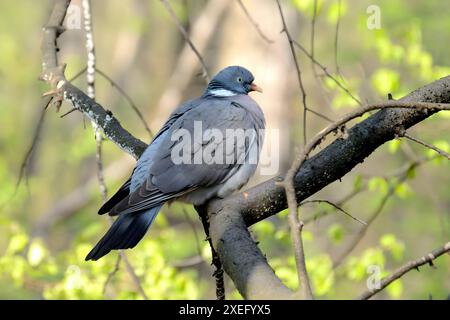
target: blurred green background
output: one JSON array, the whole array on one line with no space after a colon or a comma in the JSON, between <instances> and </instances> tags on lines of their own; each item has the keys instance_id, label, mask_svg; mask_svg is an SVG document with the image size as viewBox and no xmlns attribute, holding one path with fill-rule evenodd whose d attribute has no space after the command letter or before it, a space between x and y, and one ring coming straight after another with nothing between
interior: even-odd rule
<instances>
[{"instance_id":1,"label":"blurred green background","mask_svg":"<svg viewBox=\"0 0 450 320\"><path fill-rule=\"evenodd\" d=\"M40 40L54 1L0 1L0 258L0 299L143 299L123 260L118 263L116 252L96 262L84 262L84 257L109 226L108 219L96 214L101 199L96 178L95 141L91 125L78 112L59 118L72 107L65 102L59 114L50 108L46 113L36 146L28 159L21 184L16 188L22 162L32 142L43 107L41 94L49 88L37 79L41 70ZM406 262L444 244L450 237L450 175L448 162L431 151L404 139L386 143L349 174L312 197L341 203L346 211L365 221L377 216L363 238L348 255L342 256L362 226L325 203L311 203L301 207L301 216L308 222L304 230L307 264L316 297L322 299L353 299L366 288L369 265L378 266L382 277ZM450 2L398 0L384 1L322 0L317 2L314 44L314 56L344 85L364 103L385 101L388 93L398 98L419 87L449 74ZM122 87L143 113L152 131L157 131L169 113L181 102L201 94L205 84L199 63L159 0L100 1L92 0L92 8L97 67ZM302 139L300 95L294 65L274 0L243 0L245 6L270 42L259 35L236 1L177 0L170 3L201 53L211 75L227 65L240 64L251 70L265 94L254 96L265 112L269 128L279 130L280 173L284 173ZM199 220L192 207L176 203L164 208L144 240L135 249L125 252L149 299L214 299L215 293L209 249ZM450 258L443 256L435 262L436 268L425 266L394 283L376 297L384 299L446 299L450 293ZM294 290L298 286L286 215L285 211L252 227L251 231L278 275ZM334 119L356 107L356 103L332 81L301 52L297 50L310 107ZM148 142L150 136L122 94L107 80L97 74L96 87L98 102L112 111L126 129ZM293 37L310 51L312 23L314 0L281 1ZM66 76L70 78L85 67L86 57L83 29L72 28L62 35L60 41L60 60L67 63ZM105 176L110 195L132 171L134 160L110 142L104 142ZM411 129L409 133L450 152L449 113L441 112ZM381 29L369 29L367 7L376 5L381 15ZM307 132L310 137L328 123L309 114ZM241 299L228 277L226 283L228 298ZM85 89L85 75L74 81L80 88ZM250 182L250 186L270 177L258 175ZM79 1L72 2L81 12Z\"/></svg>"}]
</instances>

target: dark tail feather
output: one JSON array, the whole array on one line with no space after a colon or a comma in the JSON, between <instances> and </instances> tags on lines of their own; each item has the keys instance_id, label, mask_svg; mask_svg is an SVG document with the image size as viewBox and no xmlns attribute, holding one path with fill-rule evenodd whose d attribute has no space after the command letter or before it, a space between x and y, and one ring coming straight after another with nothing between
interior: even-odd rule
<instances>
[{"instance_id":1,"label":"dark tail feather","mask_svg":"<svg viewBox=\"0 0 450 320\"><path fill-rule=\"evenodd\" d=\"M86 261L91 260L97 260L107 254L112 250L117 249L124 249L133 248L143 237L155 218L161 207L162 206L158 206L145 211L125 214L119 216L114 222L108 231L92 250L89 253L85 259Z\"/></svg>"},{"instance_id":2,"label":"dark tail feather","mask_svg":"<svg viewBox=\"0 0 450 320\"><path fill-rule=\"evenodd\" d=\"M105 203L103 205L99 210L98 212L99 214L103 214L108 212L118 203L128 196L130 192L130 190L129 190L131 178L126 181L116 193Z\"/></svg>"}]
</instances>

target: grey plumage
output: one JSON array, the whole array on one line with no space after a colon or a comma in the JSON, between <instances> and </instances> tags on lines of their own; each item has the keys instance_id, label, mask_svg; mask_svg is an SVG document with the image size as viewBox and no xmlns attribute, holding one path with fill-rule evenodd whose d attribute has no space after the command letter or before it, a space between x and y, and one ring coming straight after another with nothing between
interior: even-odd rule
<instances>
[{"instance_id":1,"label":"grey plumage","mask_svg":"<svg viewBox=\"0 0 450 320\"><path fill-rule=\"evenodd\" d=\"M255 172L259 155L263 141L261 130L265 128L264 116L257 103L246 94L259 88L253 82L253 77L250 72L241 67L228 67L214 77L203 95L197 99L186 102L175 110L139 159L131 176L110 200L101 207L98 214L108 213L119 216L105 235L88 255L85 260L97 260L113 249L133 248L145 234L163 204L170 200L179 200L200 205L214 197L224 197L241 188ZM179 141L172 139L179 129L189 133L194 142L189 150L182 149L182 155L193 161L174 164L172 152ZM217 139L217 134L195 144L196 122L202 125L202 133L212 129L221 133L223 139ZM242 144L235 143L228 149L225 145L237 137L229 137L237 132L250 132ZM212 156L221 156L229 161L207 163L203 157L207 149ZM198 156L202 159L201 163L194 163ZM250 162L252 156L257 157ZM237 138L243 138L239 133Z\"/></svg>"}]
</instances>

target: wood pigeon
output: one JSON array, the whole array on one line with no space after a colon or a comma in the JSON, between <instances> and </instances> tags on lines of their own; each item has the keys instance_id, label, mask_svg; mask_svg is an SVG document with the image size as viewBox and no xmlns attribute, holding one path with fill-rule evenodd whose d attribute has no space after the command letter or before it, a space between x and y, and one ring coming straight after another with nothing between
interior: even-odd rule
<instances>
[{"instance_id":1,"label":"wood pigeon","mask_svg":"<svg viewBox=\"0 0 450 320\"><path fill-rule=\"evenodd\" d=\"M87 256L85 260L97 260L114 249L123 249L132 248L141 240L152 223L163 204L175 200L179 200L197 205L201 205L214 197L224 197L239 189L246 184L255 171L263 141L263 133L265 126L264 114L256 102L247 95L252 91L263 91L253 82L254 78L250 71L240 66L230 66L220 71L209 83L203 95L196 99L188 101L180 106L173 112L142 155L138 160L131 176L121 187L99 210L99 214L109 213L110 216L118 216L108 231Z\"/></svg>"}]
</instances>

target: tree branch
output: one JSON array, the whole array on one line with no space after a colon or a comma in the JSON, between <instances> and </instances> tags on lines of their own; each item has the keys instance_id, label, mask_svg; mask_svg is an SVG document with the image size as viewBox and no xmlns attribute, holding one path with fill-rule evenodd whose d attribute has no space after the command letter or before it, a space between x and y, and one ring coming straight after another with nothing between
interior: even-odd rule
<instances>
[{"instance_id":1,"label":"tree branch","mask_svg":"<svg viewBox=\"0 0 450 320\"><path fill-rule=\"evenodd\" d=\"M307 200L300 203L299 206L309 203L323 203L327 204L335 209L340 212L346 215L352 219L358 222L363 225L366 225L367 223L356 217L352 215L346 211L337 204L333 203L332 201L319 199L315 199L311 200Z\"/></svg>"},{"instance_id":2,"label":"tree branch","mask_svg":"<svg viewBox=\"0 0 450 320\"><path fill-rule=\"evenodd\" d=\"M103 130L106 137L117 145L121 149L135 158L137 160L146 148L147 144L136 138L121 126L120 122L114 117L111 111L107 110L84 94L82 91L69 83L65 82L61 89L64 99L70 101L74 107L84 114L91 120L98 124Z\"/></svg>"},{"instance_id":3,"label":"tree branch","mask_svg":"<svg viewBox=\"0 0 450 320\"><path fill-rule=\"evenodd\" d=\"M224 276L223 278L224 272L222 266L221 260L218 255L215 249L217 247L213 243L210 234L210 223L208 213L206 210L205 206L194 206L201 219L204 230L206 236L206 240L209 242L211 250L212 256L212 264L215 268L213 275L215 279L216 285L216 296L217 300L225 300L225 293Z\"/></svg>"},{"instance_id":4,"label":"tree branch","mask_svg":"<svg viewBox=\"0 0 450 320\"><path fill-rule=\"evenodd\" d=\"M281 19L282 23L282 30L286 35L294 63L296 71L298 83L301 95L301 102L303 106L303 143L306 144L307 140L306 129L307 131L307 113L308 109L306 99L306 91L304 87L302 78L302 74L298 60L296 54L294 46L294 42L287 26L281 5L279 1L280 0L276 0L276 1Z\"/></svg>"},{"instance_id":5,"label":"tree branch","mask_svg":"<svg viewBox=\"0 0 450 320\"><path fill-rule=\"evenodd\" d=\"M398 108L381 110L362 121L346 131L345 138L341 136L315 155L304 161L302 166L295 175L294 184L298 202L302 201L333 182L340 179L360 163L384 143L397 137L399 133L426 119L439 110L419 110L411 108ZM220 208L232 204L240 211L243 216L247 226L251 225L267 218L285 209L287 204L282 184L283 176L278 176L245 191L245 197L242 192L223 199L213 201L210 205L213 208ZM450 103L450 75L416 90L397 102L406 102L421 101L439 103Z\"/></svg>"},{"instance_id":6,"label":"tree branch","mask_svg":"<svg viewBox=\"0 0 450 320\"><path fill-rule=\"evenodd\" d=\"M114 117L110 111L107 111L84 93L65 79L64 72L65 66L58 63L57 52L58 51L56 42L58 37L65 30L62 26L70 0L56 0L55 4L49 20L47 24L44 28L44 35L42 44L43 60L43 69L40 78L48 83L52 86L52 90L47 93L47 95L54 95L57 109L63 100L67 100L71 102L73 106L85 114L100 127L102 128L106 136L118 145L121 149L135 157L137 159L145 149L147 145L133 136L121 126L118 120Z\"/></svg>"},{"instance_id":7,"label":"tree branch","mask_svg":"<svg viewBox=\"0 0 450 320\"><path fill-rule=\"evenodd\" d=\"M299 218L298 209L298 205L293 184L293 174L292 179L288 179L284 185L289 209L289 214L288 218L290 229L291 240L294 248L294 253L299 284L304 298L313 299L312 291L306 267L304 249L302 237L303 223ZM288 29L280 2L276 0L282 23L284 33L285 33L289 43L290 49L295 65L303 107L303 145L305 146L307 142L307 114L308 108L306 102L306 92L303 84L301 71L294 47L293 40Z\"/></svg>"},{"instance_id":8,"label":"tree branch","mask_svg":"<svg viewBox=\"0 0 450 320\"><path fill-rule=\"evenodd\" d=\"M252 17L243 3L242 0L237 0L237 2L240 7L249 21L253 26L261 38L265 41L270 44L274 43L274 41L270 39L264 34L259 25Z\"/></svg>"},{"instance_id":9,"label":"tree branch","mask_svg":"<svg viewBox=\"0 0 450 320\"><path fill-rule=\"evenodd\" d=\"M343 262L357 246L365 235L368 229L372 224L375 219L379 216L383 209L386 205L389 199L393 196L395 192L395 188L407 178L407 173L403 175L397 183L390 185L388 190L382 198L380 202L376 208L367 221L367 223L360 228L355 235L349 242L346 247L337 257L333 259L333 270L340 266Z\"/></svg>"},{"instance_id":10,"label":"tree branch","mask_svg":"<svg viewBox=\"0 0 450 320\"><path fill-rule=\"evenodd\" d=\"M406 138L414 142L432 150L436 152L448 160L450 160L450 154L447 152L439 148L420 139L405 133L404 136Z\"/></svg>"},{"instance_id":11,"label":"tree branch","mask_svg":"<svg viewBox=\"0 0 450 320\"><path fill-rule=\"evenodd\" d=\"M308 51L298 42L294 40L293 44L298 48L310 59L313 64L314 65L318 66L324 73L324 75L330 79L342 90L353 100L359 105L362 106L362 102L357 98L338 80L328 71L326 67L322 64L314 57L312 53L308 53Z\"/></svg>"},{"instance_id":12,"label":"tree branch","mask_svg":"<svg viewBox=\"0 0 450 320\"><path fill-rule=\"evenodd\" d=\"M257 296L257 290L251 290L259 285L248 274L247 260L253 266L262 265L267 279L274 283L275 298L280 289L268 270L270 267L264 263L265 259L251 239L242 229L244 225L234 216L241 215L245 224L249 226L286 209L287 203L281 177L275 177L243 192L238 193L223 199L213 200L208 205L208 211L211 216L216 218L211 218L211 236L224 265L224 269L233 280L241 294L247 298L253 298ZM346 131L345 137L339 138L312 157L306 160L295 175L294 184L298 203L312 195L334 181L338 180L360 163L382 144L396 137L401 132L425 119L438 110L397 108L383 109ZM440 103L450 102L450 77L445 77L415 91L405 97L401 101L407 103L413 101L424 101ZM229 230L240 231L247 244L250 253L241 255L242 248L236 246L233 241L227 241L225 236ZM219 216L221 221L231 219L227 225L219 223L215 225L216 231L212 230L215 221L219 220ZM235 259L230 266L229 258Z\"/></svg>"},{"instance_id":13,"label":"tree branch","mask_svg":"<svg viewBox=\"0 0 450 320\"><path fill-rule=\"evenodd\" d=\"M440 256L446 253L450 253L450 242L447 242L445 245L415 260L409 262L404 265L382 280L379 288L375 289L371 289L365 292L361 295L359 299L364 300L370 299L374 295L381 291L394 281L400 278L405 274L414 269L418 269L418 267L428 264L433 265L432 262Z\"/></svg>"},{"instance_id":14,"label":"tree branch","mask_svg":"<svg viewBox=\"0 0 450 320\"><path fill-rule=\"evenodd\" d=\"M337 0L338 4L338 15L335 27L334 46L334 54L335 66L336 74L342 78L341 73L340 75L340 70L338 62L338 41L339 31L341 16L341 0Z\"/></svg>"},{"instance_id":15,"label":"tree branch","mask_svg":"<svg viewBox=\"0 0 450 320\"><path fill-rule=\"evenodd\" d=\"M202 76L204 77L207 82L209 82L210 78L207 69L206 65L202 56L193 43L190 38L188 33L179 20L168 1L166 0L160 0L166 9L179 30L183 36L185 40L189 45L196 56L202 68Z\"/></svg>"},{"instance_id":16,"label":"tree branch","mask_svg":"<svg viewBox=\"0 0 450 320\"><path fill-rule=\"evenodd\" d=\"M133 100L122 87L109 76L104 72L97 68L96 67L95 71L108 81L112 87L116 88L116 89L124 98L125 99L136 114L140 120L148 134L152 139L154 135L152 131L146 121L141 111Z\"/></svg>"},{"instance_id":17,"label":"tree branch","mask_svg":"<svg viewBox=\"0 0 450 320\"><path fill-rule=\"evenodd\" d=\"M252 238L248 230L244 220L239 210L230 203L226 207L218 208L217 212L210 206L208 206L210 229L210 234L213 245L219 256L225 270L232 279L236 287L245 299L293 299L295 296L292 291L287 288L275 274L271 267L268 264L266 259Z\"/></svg>"}]
</instances>

